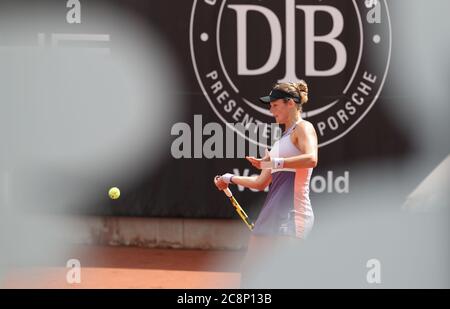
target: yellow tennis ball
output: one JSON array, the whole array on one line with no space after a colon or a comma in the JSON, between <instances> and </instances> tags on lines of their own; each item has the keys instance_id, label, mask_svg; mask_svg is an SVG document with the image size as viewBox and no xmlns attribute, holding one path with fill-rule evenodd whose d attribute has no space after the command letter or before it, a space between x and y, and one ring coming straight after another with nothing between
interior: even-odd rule
<instances>
[{"instance_id":1,"label":"yellow tennis ball","mask_svg":"<svg viewBox=\"0 0 450 309\"><path fill-rule=\"evenodd\" d=\"M111 199L115 200L119 198L120 196L120 192L119 188L115 187L111 187L113 188L110 188L108 194Z\"/></svg>"}]
</instances>

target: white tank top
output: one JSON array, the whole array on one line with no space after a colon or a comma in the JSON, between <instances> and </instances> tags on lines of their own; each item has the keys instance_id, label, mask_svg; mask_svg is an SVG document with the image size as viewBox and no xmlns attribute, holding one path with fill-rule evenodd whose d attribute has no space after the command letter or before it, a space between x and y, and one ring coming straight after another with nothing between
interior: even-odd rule
<instances>
[{"instance_id":1,"label":"white tank top","mask_svg":"<svg viewBox=\"0 0 450 309\"><path fill-rule=\"evenodd\" d=\"M281 138L274 143L269 153L271 158L285 158L295 156L302 154L300 150L292 143L290 134L291 135L297 125L304 120L301 119L291 127L286 130L281 137ZM282 168L284 169L272 169L272 173L280 171L289 171L296 172L296 169Z\"/></svg>"},{"instance_id":2,"label":"white tank top","mask_svg":"<svg viewBox=\"0 0 450 309\"><path fill-rule=\"evenodd\" d=\"M302 215L313 220L314 217L309 196L310 179L312 174L313 168L306 168L292 169L285 168L281 169L272 169L270 173L283 172L295 172L295 191L294 197L297 211L302 213ZM294 156L301 155L302 153L291 141L291 135L297 125L304 120L300 119L298 122L284 132L281 138L274 143L269 153L271 158L272 157L286 158Z\"/></svg>"}]
</instances>

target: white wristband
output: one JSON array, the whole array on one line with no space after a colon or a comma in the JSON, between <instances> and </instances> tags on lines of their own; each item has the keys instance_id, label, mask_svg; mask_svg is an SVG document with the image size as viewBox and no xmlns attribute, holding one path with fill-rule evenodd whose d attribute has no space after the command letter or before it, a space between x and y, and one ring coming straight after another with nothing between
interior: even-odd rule
<instances>
[{"instance_id":1,"label":"white wristband","mask_svg":"<svg viewBox=\"0 0 450 309\"><path fill-rule=\"evenodd\" d=\"M271 158L272 166L273 169L282 169L284 165L284 159L282 158Z\"/></svg>"},{"instance_id":2,"label":"white wristband","mask_svg":"<svg viewBox=\"0 0 450 309\"><path fill-rule=\"evenodd\" d=\"M231 179L234 175L235 174L227 173L223 175L222 174L221 178L225 183L229 184L231 183Z\"/></svg>"}]
</instances>

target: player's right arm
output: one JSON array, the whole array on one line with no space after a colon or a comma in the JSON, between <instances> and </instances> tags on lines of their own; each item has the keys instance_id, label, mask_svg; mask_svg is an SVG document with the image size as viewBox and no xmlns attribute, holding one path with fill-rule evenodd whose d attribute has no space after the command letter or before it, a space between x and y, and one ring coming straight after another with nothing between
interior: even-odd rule
<instances>
[{"instance_id":1,"label":"player's right arm","mask_svg":"<svg viewBox=\"0 0 450 309\"><path fill-rule=\"evenodd\" d=\"M229 185L227 184L230 183L243 186L249 188L255 189L261 191L265 189L271 182L272 178L270 169L262 169L260 175L256 176L236 176L228 174L225 174L221 176L216 176L216 185L220 191L224 189Z\"/></svg>"},{"instance_id":2,"label":"player's right arm","mask_svg":"<svg viewBox=\"0 0 450 309\"><path fill-rule=\"evenodd\" d=\"M243 186L249 188L255 189L261 191L265 189L271 182L272 179L271 174L271 170L269 169L264 169L263 171L262 169L260 175L256 176L233 176L232 179L232 183Z\"/></svg>"}]
</instances>

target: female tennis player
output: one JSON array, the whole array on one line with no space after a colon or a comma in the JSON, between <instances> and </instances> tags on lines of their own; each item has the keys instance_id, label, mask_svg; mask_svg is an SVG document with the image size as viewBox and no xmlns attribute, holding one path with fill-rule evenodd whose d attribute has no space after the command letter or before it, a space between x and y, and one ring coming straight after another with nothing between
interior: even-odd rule
<instances>
[{"instance_id":1,"label":"female tennis player","mask_svg":"<svg viewBox=\"0 0 450 309\"><path fill-rule=\"evenodd\" d=\"M263 190L270 184L269 191L262 209L256 221L249 243L246 258L243 264L242 281L244 281L245 269L265 250L270 249L277 240L289 238L305 239L312 228L314 220L314 216L309 196L309 185L312 172L318 161L318 148L317 137L313 124L301 118L302 106L308 102L308 88L306 82L302 80L297 83L279 83L275 84L269 96L261 97L260 101L265 104L270 104L270 110L278 124L285 126L281 138L274 143L270 151L261 160L254 157L245 157L253 166L261 170L260 175L251 177L235 176L229 173L219 176L215 183L219 190L227 188L229 184L235 184L254 189Z\"/></svg>"}]
</instances>

